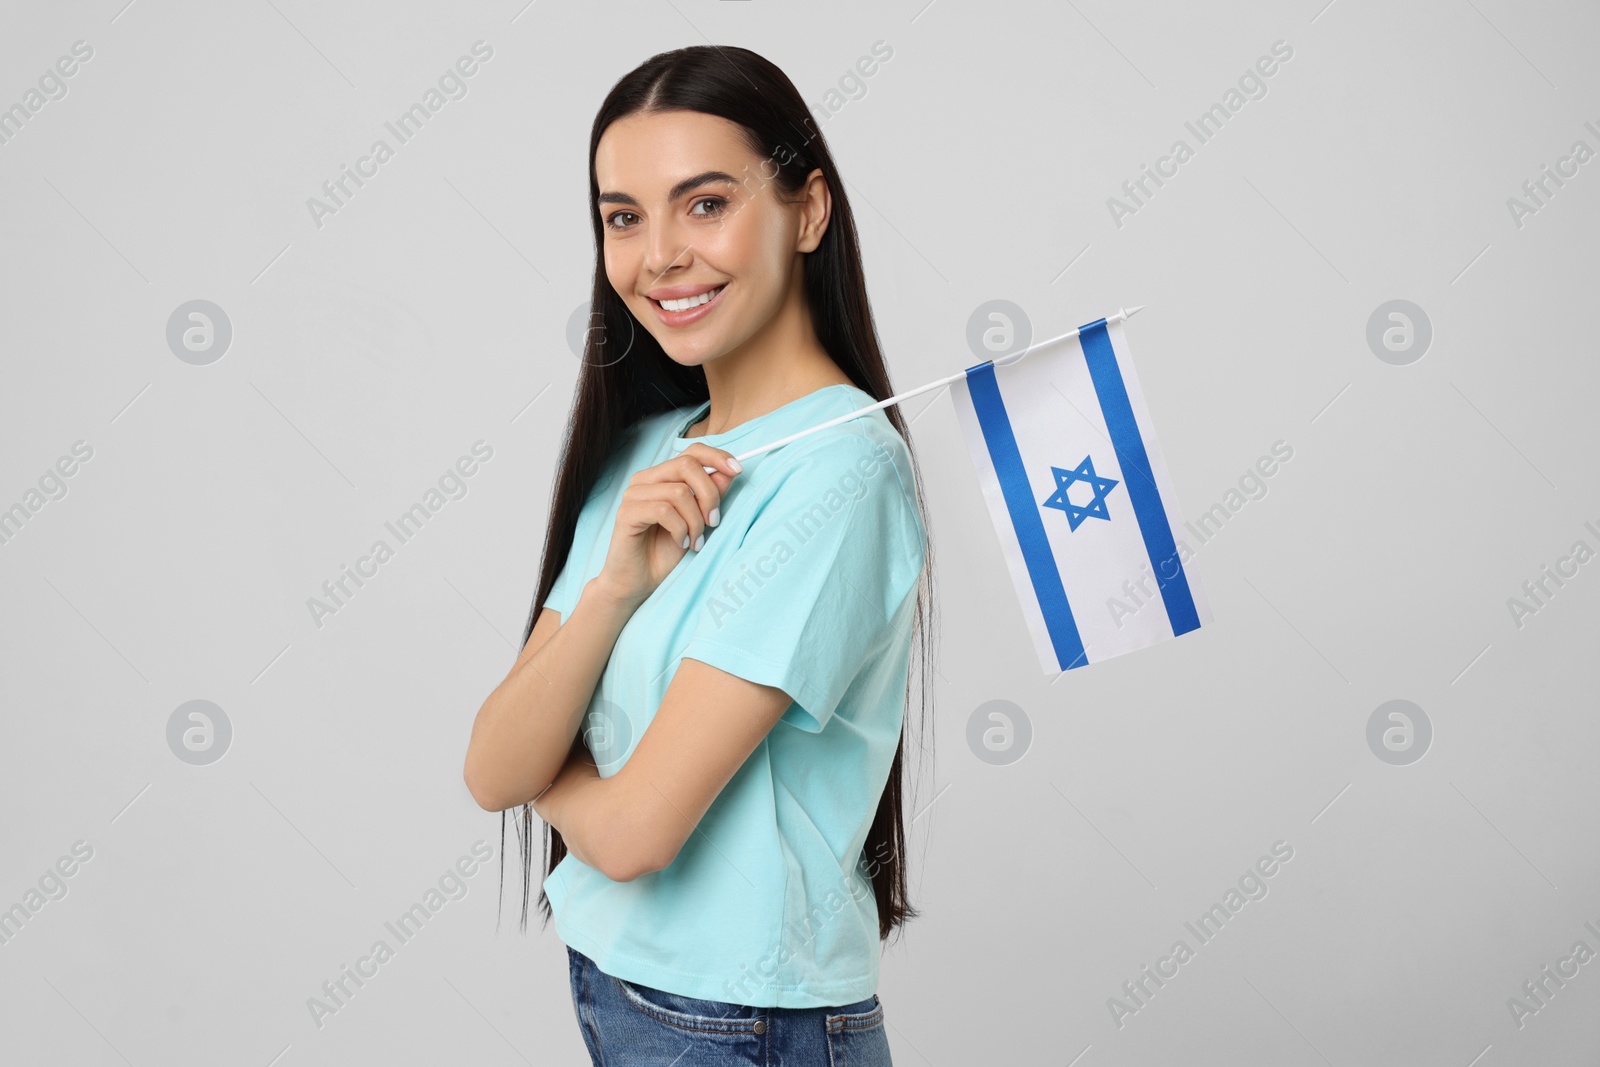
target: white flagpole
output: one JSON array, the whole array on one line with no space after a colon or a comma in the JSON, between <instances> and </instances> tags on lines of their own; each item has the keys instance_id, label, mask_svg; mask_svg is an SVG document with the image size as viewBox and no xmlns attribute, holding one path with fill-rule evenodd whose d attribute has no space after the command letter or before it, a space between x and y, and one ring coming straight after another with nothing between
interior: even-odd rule
<instances>
[{"instance_id":1,"label":"white flagpole","mask_svg":"<svg viewBox=\"0 0 1600 1067\"><path fill-rule=\"evenodd\" d=\"M933 389L941 387L965 377L970 367L956 373L797 432L736 456L741 461L788 443L814 432L840 424L867 413ZM1021 359L1030 353L1079 335L1080 328L1029 346L1021 352L1011 354L989 361L996 367L1008 365ZM1127 320L1148 305L1137 305L1131 309L1121 309L1106 318L1106 322ZM707 474L717 469L706 465Z\"/></svg>"}]
</instances>

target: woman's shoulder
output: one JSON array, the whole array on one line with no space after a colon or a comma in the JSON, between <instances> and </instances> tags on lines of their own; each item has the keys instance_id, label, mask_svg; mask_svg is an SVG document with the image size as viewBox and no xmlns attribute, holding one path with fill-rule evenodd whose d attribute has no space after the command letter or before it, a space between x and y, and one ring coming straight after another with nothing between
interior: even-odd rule
<instances>
[{"instance_id":1,"label":"woman's shoulder","mask_svg":"<svg viewBox=\"0 0 1600 1067\"><path fill-rule=\"evenodd\" d=\"M883 410L879 408L807 436L786 447L794 450L790 458L793 463L808 460L825 465L890 463L908 484L913 480L909 448ZM823 421L856 411L875 402L873 396L853 386L834 395L821 415Z\"/></svg>"},{"instance_id":2,"label":"woman's shoulder","mask_svg":"<svg viewBox=\"0 0 1600 1067\"><path fill-rule=\"evenodd\" d=\"M909 540L922 540L922 526L908 446L880 409L809 435L773 451L753 479L764 486L760 494L773 505L818 504L832 511L852 502L859 509L862 504L891 530L904 532ZM859 407L851 398L840 405L839 415Z\"/></svg>"}]
</instances>

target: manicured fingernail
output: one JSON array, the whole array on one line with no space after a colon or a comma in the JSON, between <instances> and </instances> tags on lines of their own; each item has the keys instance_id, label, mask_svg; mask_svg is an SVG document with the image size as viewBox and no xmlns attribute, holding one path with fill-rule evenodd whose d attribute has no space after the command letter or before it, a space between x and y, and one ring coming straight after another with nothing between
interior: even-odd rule
<instances>
[{"instance_id":1,"label":"manicured fingernail","mask_svg":"<svg viewBox=\"0 0 1600 1067\"><path fill-rule=\"evenodd\" d=\"M696 538L693 546L694 550L698 552L702 548L704 541L704 535L703 533Z\"/></svg>"},{"instance_id":2,"label":"manicured fingernail","mask_svg":"<svg viewBox=\"0 0 1600 1067\"><path fill-rule=\"evenodd\" d=\"M688 535L686 534L682 542L682 546L684 549L688 549L690 543Z\"/></svg>"},{"instance_id":3,"label":"manicured fingernail","mask_svg":"<svg viewBox=\"0 0 1600 1067\"><path fill-rule=\"evenodd\" d=\"M743 466L741 462L736 458L729 456L727 462L729 467L736 473L742 472Z\"/></svg>"},{"instance_id":4,"label":"manicured fingernail","mask_svg":"<svg viewBox=\"0 0 1600 1067\"><path fill-rule=\"evenodd\" d=\"M708 521L710 526L714 527L718 525L720 518L720 507L715 507L710 511Z\"/></svg>"}]
</instances>

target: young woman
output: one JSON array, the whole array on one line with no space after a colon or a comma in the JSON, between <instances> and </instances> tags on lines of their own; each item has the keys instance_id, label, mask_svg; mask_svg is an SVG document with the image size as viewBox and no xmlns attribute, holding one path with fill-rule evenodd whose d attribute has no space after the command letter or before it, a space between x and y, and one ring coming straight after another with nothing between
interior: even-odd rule
<instances>
[{"instance_id":1,"label":"young woman","mask_svg":"<svg viewBox=\"0 0 1600 1067\"><path fill-rule=\"evenodd\" d=\"M917 912L906 901L901 766L913 634L922 632L925 675L932 576L918 474L899 410L880 409L738 462L736 456L893 395L870 315L857 239L842 180L795 87L777 67L745 48L701 46L659 54L617 82L599 109L590 139L590 195L598 254L584 364L560 465L537 593L520 657L477 714L466 759L465 782L485 810L522 809L525 927L533 809L549 828L541 907L568 948L573 1004L595 1064L889 1064L883 1006L877 995L880 941Z\"/></svg>"}]
</instances>

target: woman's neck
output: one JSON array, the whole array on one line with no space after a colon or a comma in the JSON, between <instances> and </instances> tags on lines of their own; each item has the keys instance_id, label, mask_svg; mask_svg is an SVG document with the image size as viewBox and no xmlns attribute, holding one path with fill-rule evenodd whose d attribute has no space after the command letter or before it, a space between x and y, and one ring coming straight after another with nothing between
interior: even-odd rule
<instances>
[{"instance_id":1,"label":"woman's neck","mask_svg":"<svg viewBox=\"0 0 1600 1067\"><path fill-rule=\"evenodd\" d=\"M710 409L706 417L693 425L684 436L695 437L724 432L818 390L836 384L853 384L839 367L824 356L825 365L806 368L805 372L770 377L764 380L719 388L716 382L708 380Z\"/></svg>"},{"instance_id":2,"label":"woman's neck","mask_svg":"<svg viewBox=\"0 0 1600 1067\"><path fill-rule=\"evenodd\" d=\"M706 417L692 427L688 436L721 433L829 385L852 384L817 337L804 289L803 258L798 258L782 303L762 327L732 350L703 363L711 406Z\"/></svg>"},{"instance_id":3,"label":"woman's neck","mask_svg":"<svg viewBox=\"0 0 1600 1067\"><path fill-rule=\"evenodd\" d=\"M754 348L749 341L743 347L704 364L710 404L707 416L692 427L686 436L694 437L723 432L827 386L853 382L811 335L799 344Z\"/></svg>"}]
</instances>

